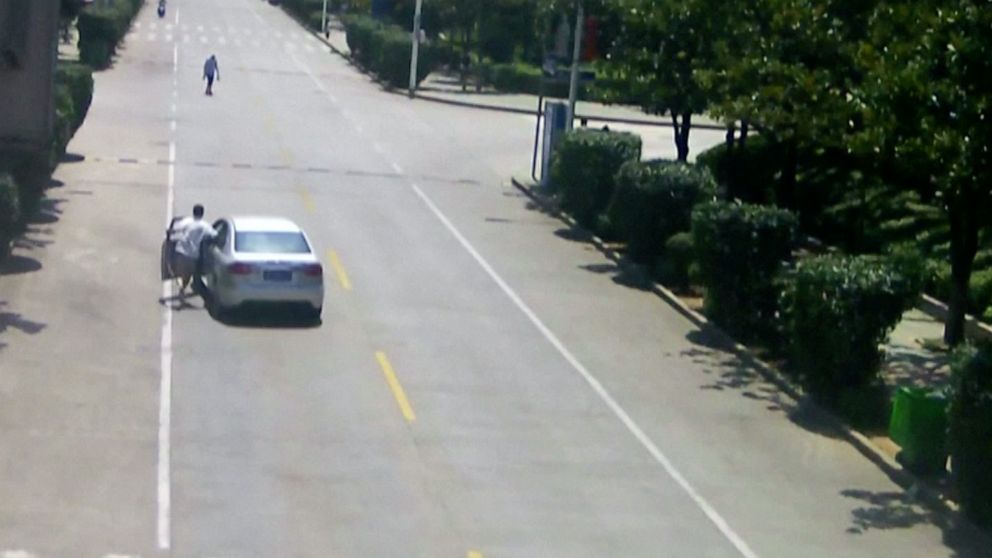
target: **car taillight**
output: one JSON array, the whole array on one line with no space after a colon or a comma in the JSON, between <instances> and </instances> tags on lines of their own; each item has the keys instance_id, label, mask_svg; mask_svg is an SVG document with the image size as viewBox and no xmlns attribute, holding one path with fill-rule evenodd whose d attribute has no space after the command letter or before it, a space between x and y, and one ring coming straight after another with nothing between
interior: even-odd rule
<instances>
[{"instance_id":1,"label":"car taillight","mask_svg":"<svg viewBox=\"0 0 992 558\"><path fill-rule=\"evenodd\" d=\"M247 275L253 272L253 266L249 264L241 262L236 262L238 263L233 263L228 266L228 270L231 274L238 275Z\"/></svg>"},{"instance_id":2,"label":"car taillight","mask_svg":"<svg viewBox=\"0 0 992 558\"><path fill-rule=\"evenodd\" d=\"M318 277L322 276L323 272L322 264L310 264L304 267L303 271L306 276L314 277Z\"/></svg>"}]
</instances>

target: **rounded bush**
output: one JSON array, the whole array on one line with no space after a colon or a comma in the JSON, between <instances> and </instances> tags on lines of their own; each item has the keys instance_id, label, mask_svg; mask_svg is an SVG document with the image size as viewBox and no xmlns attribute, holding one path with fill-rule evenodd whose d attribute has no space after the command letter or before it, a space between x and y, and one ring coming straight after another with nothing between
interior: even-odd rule
<instances>
[{"instance_id":1,"label":"rounded bush","mask_svg":"<svg viewBox=\"0 0 992 558\"><path fill-rule=\"evenodd\" d=\"M671 236L664 244L664 254L658 260L656 266L660 280L667 285L681 289L687 289L690 283L690 268L693 264L693 248L691 232L680 232Z\"/></svg>"},{"instance_id":2,"label":"rounded bush","mask_svg":"<svg viewBox=\"0 0 992 558\"><path fill-rule=\"evenodd\" d=\"M960 503L965 513L977 524L988 527L992 525L992 466L992 344L986 343L978 347L966 346L955 352L952 364L954 386L949 411L949 443L952 477Z\"/></svg>"},{"instance_id":3,"label":"rounded bush","mask_svg":"<svg viewBox=\"0 0 992 558\"><path fill-rule=\"evenodd\" d=\"M622 165L616 176L616 188L608 209L608 215L621 237L628 242L628 253L635 261L650 262L665 252L665 242L677 233L689 230L692 209L698 202L715 199L716 183L707 170L674 161L656 160L651 162L629 161Z\"/></svg>"},{"instance_id":4,"label":"rounded bush","mask_svg":"<svg viewBox=\"0 0 992 558\"><path fill-rule=\"evenodd\" d=\"M863 393L878 380L877 372L883 356L879 348L918 295L919 282L902 271L893 259L875 256L837 256L827 255L801 260L785 278L780 304L782 330L788 345L790 358L807 388L822 401L835 405L851 398L851 393Z\"/></svg>"},{"instance_id":5,"label":"rounded bush","mask_svg":"<svg viewBox=\"0 0 992 558\"><path fill-rule=\"evenodd\" d=\"M702 285L705 291L704 310L711 319L742 340L771 340L776 332L775 320L778 303L779 286L775 282L776 275L790 259L798 222L795 214L787 210L766 206L720 202L706 202L697 206L692 213L692 237Z\"/></svg>"},{"instance_id":6,"label":"rounded bush","mask_svg":"<svg viewBox=\"0 0 992 558\"><path fill-rule=\"evenodd\" d=\"M567 133L562 137L553 154L550 175L552 186L558 193L563 208L567 211L584 227L593 228L600 214L606 209L615 189L616 173L625 162L640 160L641 142L639 137L631 133L588 129L576 129Z\"/></svg>"}]
</instances>

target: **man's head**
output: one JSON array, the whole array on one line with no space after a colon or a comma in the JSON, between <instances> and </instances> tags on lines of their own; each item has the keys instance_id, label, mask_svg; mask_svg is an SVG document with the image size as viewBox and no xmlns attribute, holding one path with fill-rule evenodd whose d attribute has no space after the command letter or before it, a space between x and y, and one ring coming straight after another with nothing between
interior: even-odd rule
<instances>
[{"instance_id":1,"label":"man's head","mask_svg":"<svg viewBox=\"0 0 992 558\"><path fill-rule=\"evenodd\" d=\"M196 204L193 208L193 217L196 219L201 219L204 214L204 207L200 204Z\"/></svg>"}]
</instances>

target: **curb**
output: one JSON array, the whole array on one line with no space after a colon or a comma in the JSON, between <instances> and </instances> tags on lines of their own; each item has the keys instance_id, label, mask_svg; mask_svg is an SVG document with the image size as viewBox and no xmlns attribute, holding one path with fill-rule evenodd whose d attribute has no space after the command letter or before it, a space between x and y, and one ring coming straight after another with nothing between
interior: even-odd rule
<instances>
[{"instance_id":1,"label":"curb","mask_svg":"<svg viewBox=\"0 0 992 558\"><path fill-rule=\"evenodd\" d=\"M959 510L957 504L945 498L937 491L921 483L914 475L903 468L899 463L876 447L865 435L851 428L836 416L805 397L800 387L755 354L752 350L736 341L712 323L704 316L687 306L675 293L658 283L652 281L650 290L698 328L715 335L731 347L736 356L759 371L764 378L772 383L798 404L805 400L807 405L811 405L817 417L823 419L850 444L898 485L907 491L911 491L922 501L939 512L949 512L957 519ZM547 199L515 178L511 178L512 185L542 208L574 229L584 230L575 220L549 203ZM590 233L591 242L599 252L622 268L644 275L641 267L626 261L600 238Z\"/></svg>"}]
</instances>

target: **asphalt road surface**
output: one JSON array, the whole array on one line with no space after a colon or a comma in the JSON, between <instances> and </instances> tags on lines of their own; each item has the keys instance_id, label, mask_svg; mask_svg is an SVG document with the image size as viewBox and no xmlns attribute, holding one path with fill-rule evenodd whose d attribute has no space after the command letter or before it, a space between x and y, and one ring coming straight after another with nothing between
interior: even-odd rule
<instances>
[{"instance_id":1,"label":"asphalt road surface","mask_svg":"<svg viewBox=\"0 0 992 558\"><path fill-rule=\"evenodd\" d=\"M171 0L165 20L146 5L113 68L97 75L95 102L43 207L0 278L0 558L146 556L209 557L650 557L979 556L990 547L915 504L860 454L550 217L539 212L507 182L528 171L533 125L529 117L432 104L385 92L305 32L279 9L258 0ZM326 305L319 326L251 315L227 324L213 319L199 299L180 305L158 279L159 244L167 218L200 202L210 216L253 214L288 216L306 228L325 263ZM202 63L215 52L222 72L213 97L203 95ZM695 150L721 138L697 133ZM654 131L656 145L668 144L667 131Z\"/></svg>"}]
</instances>

